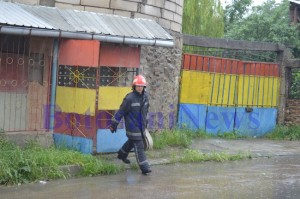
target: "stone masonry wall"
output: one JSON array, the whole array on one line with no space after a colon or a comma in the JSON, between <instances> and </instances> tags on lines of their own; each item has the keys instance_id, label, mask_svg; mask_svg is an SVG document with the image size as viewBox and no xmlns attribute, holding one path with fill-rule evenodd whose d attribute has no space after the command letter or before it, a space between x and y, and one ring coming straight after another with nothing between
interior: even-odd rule
<instances>
[{"instance_id":1,"label":"stone masonry wall","mask_svg":"<svg viewBox=\"0 0 300 199\"><path fill-rule=\"evenodd\" d=\"M300 100L294 99L288 99L287 102L286 107L285 120L285 124L290 125L300 125Z\"/></svg>"},{"instance_id":2,"label":"stone masonry wall","mask_svg":"<svg viewBox=\"0 0 300 199\"><path fill-rule=\"evenodd\" d=\"M178 100L179 86L181 62L182 53L181 48L176 47L172 48L152 47L143 46L141 52L141 73L147 77L148 85L147 90L149 94L150 104L148 127L149 129L154 130L167 129L175 127L177 119L177 112Z\"/></svg>"}]
</instances>

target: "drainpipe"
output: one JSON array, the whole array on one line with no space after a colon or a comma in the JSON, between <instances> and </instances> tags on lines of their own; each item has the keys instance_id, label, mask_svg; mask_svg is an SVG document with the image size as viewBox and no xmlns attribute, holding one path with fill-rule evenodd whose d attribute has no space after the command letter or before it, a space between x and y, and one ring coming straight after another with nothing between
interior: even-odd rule
<instances>
[{"instance_id":1,"label":"drainpipe","mask_svg":"<svg viewBox=\"0 0 300 199\"><path fill-rule=\"evenodd\" d=\"M51 84L51 90L50 107L50 130L53 134L54 126L55 106L56 90L57 69L58 59L58 49L59 43L58 38L55 38L54 41L53 57L52 62L52 67Z\"/></svg>"},{"instance_id":2,"label":"drainpipe","mask_svg":"<svg viewBox=\"0 0 300 199\"><path fill-rule=\"evenodd\" d=\"M172 38L166 39L167 40L158 39L136 38L120 36L106 35L97 34L91 33L71 32L58 30L52 30L38 29L30 28L16 27L4 26L0 26L0 33L8 34L21 35L29 35L34 36L62 38L76 39L93 40L97 40L105 42L117 43L124 44L147 45L150 46L173 47L174 45Z\"/></svg>"}]
</instances>

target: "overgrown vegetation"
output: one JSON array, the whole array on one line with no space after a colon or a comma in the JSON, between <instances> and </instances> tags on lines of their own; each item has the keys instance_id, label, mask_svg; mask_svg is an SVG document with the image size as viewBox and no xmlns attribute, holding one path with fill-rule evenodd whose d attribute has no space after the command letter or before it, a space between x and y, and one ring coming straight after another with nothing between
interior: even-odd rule
<instances>
[{"instance_id":1,"label":"overgrown vegetation","mask_svg":"<svg viewBox=\"0 0 300 199\"><path fill-rule=\"evenodd\" d=\"M215 135L206 133L203 131L193 131L186 129L175 129L171 130L167 130L157 133L153 134L154 145L154 149L162 149L167 148L167 152L164 154L160 154L160 156L164 156L170 158L172 163L178 162L185 163L197 162L208 161L215 161L219 162L228 161L241 160L247 158L251 158L251 154L247 153L229 154L224 152L202 153L200 151L191 149L188 148L192 142L193 139L198 138L217 138L236 139L242 137L238 133L232 132L221 134L222 133ZM172 149L169 147L176 147L181 149ZM154 156L156 155L150 152L150 156Z\"/></svg>"},{"instance_id":2,"label":"overgrown vegetation","mask_svg":"<svg viewBox=\"0 0 300 199\"><path fill-rule=\"evenodd\" d=\"M81 167L81 169L78 175L83 176L90 176L104 174L115 174L122 171L125 167L106 162L91 155L85 155L78 152L65 149L56 149L53 147L46 149L34 142L29 142L26 147L22 149L0 136L0 184L17 184L37 181L38 180L47 180L61 178L66 178L70 177L69 171L64 171L60 166L67 165L77 165Z\"/></svg>"},{"instance_id":3,"label":"overgrown vegetation","mask_svg":"<svg viewBox=\"0 0 300 199\"><path fill-rule=\"evenodd\" d=\"M189 0L184 2L183 8L182 25L182 32L185 34L200 36L218 37L223 37L224 33L223 8L222 10L221 4L219 0ZM183 49L184 52L194 53L196 51L202 50L205 48L201 48L192 46L184 46Z\"/></svg>"},{"instance_id":4,"label":"overgrown vegetation","mask_svg":"<svg viewBox=\"0 0 300 199\"><path fill-rule=\"evenodd\" d=\"M183 154L184 155L173 157L173 161L176 162L188 163L193 162L213 161L220 162L229 161L242 160L246 158L251 158L251 157L250 153L241 153L243 152L236 154L230 154L223 152L204 153L198 152L200 151L190 149L186 149Z\"/></svg>"},{"instance_id":5,"label":"overgrown vegetation","mask_svg":"<svg viewBox=\"0 0 300 199\"><path fill-rule=\"evenodd\" d=\"M236 139L245 138L247 137L242 135L237 132L231 132L221 133L215 134L217 135L207 133L201 130L195 131L190 130L183 128L185 129L181 129L165 130L160 132L153 135L154 143L154 149L161 149L168 146L173 147L183 147L185 148L189 146L194 138L217 138L232 139Z\"/></svg>"},{"instance_id":6,"label":"overgrown vegetation","mask_svg":"<svg viewBox=\"0 0 300 199\"><path fill-rule=\"evenodd\" d=\"M276 140L300 140L300 126L294 125L296 126L278 126L271 132L264 137L266 138Z\"/></svg>"},{"instance_id":7,"label":"overgrown vegetation","mask_svg":"<svg viewBox=\"0 0 300 199\"><path fill-rule=\"evenodd\" d=\"M37 181L40 180L48 180L60 178L66 178L70 177L70 173L60 167L66 165L76 165L81 167L80 172L77 173L78 176L88 176L114 174L121 172L125 169L124 165L118 165L114 164L108 159L103 159L102 157L82 154L82 153L65 149L58 149L51 147L46 149L42 147L35 142L30 142L22 149L4 138L3 136L0 136L0 184L17 184ZM154 149L167 149L165 154L162 150L155 156L152 151L147 152L150 157L160 157L164 156L171 159L172 162L180 162L184 163L208 161L219 161L217 162L240 160L247 158L251 158L251 154L243 152L236 154L230 154L222 152L214 153L203 153L188 148L191 144L193 139L198 138L214 138L237 139L244 137L235 132L230 132L222 134L213 135L200 131L195 132L187 129L174 129L172 130L167 130L153 134L154 145ZM300 126L277 126L271 133L267 134L264 138L280 140L300 140ZM138 169L138 165L133 163L130 168Z\"/></svg>"},{"instance_id":8,"label":"overgrown vegetation","mask_svg":"<svg viewBox=\"0 0 300 199\"><path fill-rule=\"evenodd\" d=\"M265 1L261 6L252 7L251 13L247 11L250 9L251 1L247 0L238 0L233 2L233 5L227 6L225 12L225 38L233 39L238 40L259 41L264 42L270 42L283 44L288 47L292 49L295 57L299 57L300 42L299 37L300 39L299 24L291 24L289 10L289 6L290 4L288 0L284 0L280 3L276 4L275 0L269 0Z\"/></svg>"},{"instance_id":9,"label":"overgrown vegetation","mask_svg":"<svg viewBox=\"0 0 300 199\"><path fill-rule=\"evenodd\" d=\"M292 70L291 77L291 84L289 92L289 98L294 99L300 99L300 70L299 68Z\"/></svg>"}]
</instances>

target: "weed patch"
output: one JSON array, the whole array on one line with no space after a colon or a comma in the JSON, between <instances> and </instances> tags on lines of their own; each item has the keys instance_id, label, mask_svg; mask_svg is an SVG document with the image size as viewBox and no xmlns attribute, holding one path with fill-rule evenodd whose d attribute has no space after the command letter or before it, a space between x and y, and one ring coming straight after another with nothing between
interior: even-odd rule
<instances>
[{"instance_id":1,"label":"weed patch","mask_svg":"<svg viewBox=\"0 0 300 199\"><path fill-rule=\"evenodd\" d=\"M247 158L251 158L251 154L247 153L229 154L224 152L220 152L216 153L217 152L205 154L200 152L196 150L188 149L186 149L181 157L173 156L172 162L192 163L194 162L213 161L220 162L229 161L242 160Z\"/></svg>"},{"instance_id":2,"label":"weed patch","mask_svg":"<svg viewBox=\"0 0 300 199\"><path fill-rule=\"evenodd\" d=\"M79 152L65 149L57 149L53 147L46 149L34 142L29 142L23 150L0 136L0 184L16 184L32 182L39 180L47 180L61 178L69 178L69 173L61 169L60 166L71 165L76 165L82 168L78 175L85 176L89 176L103 174L103 175L110 174L115 174L123 170L124 168L120 166L106 162L91 155L86 155Z\"/></svg>"},{"instance_id":3,"label":"weed patch","mask_svg":"<svg viewBox=\"0 0 300 199\"><path fill-rule=\"evenodd\" d=\"M265 138L275 140L300 140L300 127L299 125L295 125L293 126L278 126L271 132L266 135Z\"/></svg>"}]
</instances>

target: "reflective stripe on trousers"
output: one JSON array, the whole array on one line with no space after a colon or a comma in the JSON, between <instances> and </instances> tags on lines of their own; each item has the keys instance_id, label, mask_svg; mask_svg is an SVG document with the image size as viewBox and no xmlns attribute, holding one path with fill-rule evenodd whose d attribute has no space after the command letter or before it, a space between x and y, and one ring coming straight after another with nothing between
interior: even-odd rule
<instances>
[{"instance_id":1,"label":"reflective stripe on trousers","mask_svg":"<svg viewBox=\"0 0 300 199\"><path fill-rule=\"evenodd\" d=\"M136 159L138 163L141 170L144 171L149 169L149 164L146 157L144 150L144 145L142 140L134 140L128 139L124 144L121 149L120 149L118 153L122 158L126 158L128 157L128 153L130 152L132 148L134 148Z\"/></svg>"}]
</instances>

